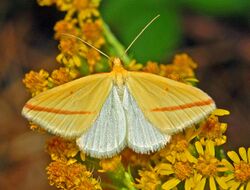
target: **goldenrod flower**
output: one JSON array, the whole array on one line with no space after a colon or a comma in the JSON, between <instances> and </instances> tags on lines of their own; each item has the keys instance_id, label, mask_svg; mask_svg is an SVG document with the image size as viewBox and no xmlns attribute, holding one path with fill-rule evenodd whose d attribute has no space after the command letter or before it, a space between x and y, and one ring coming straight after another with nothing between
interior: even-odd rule
<instances>
[{"instance_id":1,"label":"goldenrod flower","mask_svg":"<svg viewBox=\"0 0 250 190\"><path fill-rule=\"evenodd\" d=\"M220 123L217 116L213 115L211 115L207 120L200 125L200 131L201 131L199 135L201 138L202 145L203 143L204 145L206 140L211 140L215 142L217 146L224 144L226 141L226 137L224 134L227 128L227 124L223 123Z\"/></svg>"},{"instance_id":2,"label":"goldenrod flower","mask_svg":"<svg viewBox=\"0 0 250 190\"><path fill-rule=\"evenodd\" d=\"M235 151L230 151L227 153L228 157L232 160L233 164L232 164L224 158L222 161L229 169L231 173L225 178L230 181L228 181L228 186L232 189L249 190L250 188L250 147L246 152L246 149L242 147L239 148L239 152L240 158Z\"/></svg>"},{"instance_id":3,"label":"goldenrod flower","mask_svg":"<svg viewBox=\"0 0 250 190\"><path fill-rule=\"evenodd\" d=\"M46 147L47 152L50 154L52 160L66 160L71 159L76 156L79 151L79 150L75 142L75 141L66 140L59 137L53 137L47 142Z\"/></svg>"},{"instance_id":4,"label":"goldenrod flower","mask_svg":"<svg viewBox=\"0 0 250 190\"><path fill-rule=\"evenodd\" d=\"M160 67L160 75L167 77L171 79L176 80L182 82L189 82L190 79L195 79L194 69L198 66L197 65L187 54L177 54L174 59L172 64L165 65L161 64Z\"/></svg>"},{"instance_id":5,"label":"goldenrod flower","mask_svg":"<svg viewBox=\"0 0 250 190\"><path fill-rule=\"evenodd\" d=\"M160 177L159 179L159 175L156 171L156 168L154 168L151 167L147 170L139 170L139 173L140 179L136 179L136 181L139 183L135 184L135 186L136 188L144 190L155 190L160 186L161 182Z\"/></svg>"},{"instance_id":6,"label":"goldenrod flower","mask_svg":"<svg viewBox=\"0 0 250 190\"><path fill-rule=\"evenodd\" d=\"M72 19L68 20L62 20L57 22L54 27L55 33L55 37L56 39L60 39L62 37L62 33L65 33L75 35L77 36L79 32L79 31L76 26L77 22L77 19Z\"/></svg>"},{"instance_id":7,"label":"goldenrod flower","mask_svg":"<svg viewBox=\"0 0 250 190\"><path fill-rule=\"evenodd\" d=\"M79 11L79 12L83 11L88 12L93 9L97 8L99 5L100 0L38 0L39 5L42 6L51 6L52 4L56 4L57 8L62 11L69 11L67 12L74 11Z\"/></svg>"},{"instance_id":8,"label":"goldenrod flower","mask_svg":"<svg viewBox=\"0 0 250 190\"><path fill-rule=\"evenodd\" d=\"M121 154L122 156L122 161L125 166L144 166L148 165L149 161L150 161L150 157L151 155L144 154L140 154L135 152L132 150L128 148L127 148L123 150Z\"/></svg>"},{"instance_id":9,"label":"goldenrod flower","mask_svg":"<svg viewBox=\"0 0 250 190\"><path fill-rule=\"evenodd\" d=\"M105 42L105 40L102 34L102 28L103 24L101 20L99 19L94 21L90 19L86 20L81 27L83 36L81 37L85 40L90 43L97 48L100 48Z\"/></svg>"},{"instance_id":10,"label":"goldenrod flower","mask_svg":"<svg viewBox=\"0 0 250 190\"><path fill-rule=\"evenodd\" d=\"M47 80L49 76L48 72L42 69L42 70L38 71L40 72L30 71L29 73L25 74L25 79L24 77L23 82L28 90L31 92L32 96L34 96L48 89L48 80Z\"/></svg>"},{"instance_id":11,"label":"goldenrod flower","mask_svg":"<svg viewBox=\"0 0 250 190\"><path fill-rule=\"evenodd\" d=\"M77 55L79 53L79 49L85 47L84 49L86 49L85 45L81 43L78 43L80 42L76 39L74 38L70 38L66 37L68 38L63 38L60 40L59 49L60 49L62 53L68 55L66 54L73 56L73 55Z\"/></svg>"},{"instance_id":12,"label":"goldenrod flower","mask_svg":"<svg viewBox=\"0 0 250 190\"><path fill-rule=\"evenodd\" d=\"M163 176L169 176L169 177L165 183L163 183L162 188L163 189L165 190L174 188L175 187L181 182L183 181L185 184L185 190L189 189L190 185L188 182L191 180L193 180L194 173L193 164L187 161L186 162L178 161L173 164L169 163L161 163L158 165L157 166L158 173Z\"/></svg>"},{"instance_id":13,"label":"goldenrod flower","mask_svg":"<svg viewBox=\"0 0 250 190\"><path fill-rule=\"evenodd\" d=\"M102 172L106 172L115 171L121 164L121 157L122 156L118 155L111 158L107 159L103 159L99 162L99 166L100 165L102 169L97 171Z\"/></svg>"},{"instance_id":14,"label":"goldenrod flower","mask_svg":"<svg viewBox=\"0 0 250 190\"><path fill-rule=\"evenodd\" d=\"M68 164L67 162L60 160L56 160L58 161L51 162L47 168L47 172L50 185L56 186L57 188L65 190L73 189L80 190L100 190L102 189L98 181L92 177L92 173L87 170L85 166L85 165L77 163L72 163Z\"/></svg>"},{"instance_id":15,"label":"goldenrod flower","mask_svg":"<svg viewBox=\"0 0 250 190\"><path fill-rule=\"evenodd\" d=\"M100 53L95 50L91 48L92 49L88 49L86 54L85 56L89 65L89 66L92 73L94 71L94 67L97 62L101 60L101 56Z\"/></svg>"},{"instance_id":16,"label":"goldenrod flower","mask_svg":"<svg viewBox=\"0 0 250 190\"><path fill-rule=\"evenodd\" d=\"M216 109L205 121L201 123L199 128L200 134L199 132L200 142L204 145L205 145L207 140L213 141L217 146L224 144L226 141L226 135L224 134L227 128L227 124L225 123L220 123L217 115L221 116L226 115L230 114L229 113L227 110L217 109Z\"/></svg>"},{"instance_id":17,"label":"goldenrod flower","mask_svg":"<svg viewBox=\"0 0 250 190\"><path fill-rule=\"evenodd\" d=\"M198 134L195 128L196 127L192 127L190 128L189 128L184 131L172 136L170 143L164 148L157 153L158 154L163 158L167 160L171 163L174 163L176 160L187 161L187 154L189 154L189 149L190 141Z\"/></svg>"},{"instance_id":18,"label":"goldenrod flower","mask_svg":"<svg viewBox=\"0 0 250 190\"><path fill-rule=\"evenodd\" d=\"M143 67L143 65L139 63L136 62L136 60L133 60L131 61L126 65L125 66L127 70L132 71L138 71L142 69Z\"/></svg>"},{"instance_id":19,"label":"goldenrod flower","mask_svg":"<svg viewBox=\"0 0 250 190\"><path fill-rule=\"evenodd\" d=\"M216 182L223 189L227 189L228 187L225 180L221 177L220 173L223 172L227 171L228 169L222 162L215 157L215 151L214 142L210 141L207 141L206 144L205 151L202 145L198 140L195 144L196 149L198 153L198 158L197 158L193 156L189 155L189 160L194 163L194 169L198 171L196 172L201 175L202 175L202 177L200 181L197 185L199 186L199 189L204 189L207 180L209 182L209 186L211 190L216 190Z\"/></svg>"},{"instance_id":20,"label":"goldenrod flower","mask_svg":"<svg viewBox=\"0 0 250 190\"><path fill-rule=\"evenodd\" d=\"M71 69L64 67L62 67L58 69L53 71L51 75L51 77L49 77L49 81L53 83L56 86L66 83L74 79L78 76L78 73L74 70L69 70Z\"/></svg>"},{"instance_id":21,"label":"goldenrod flower","mask_svg":"<svg viewBox=\"0 0 250 190\"><path fill-rule=\"evenodd\" d=\"M150 61L149 61L143 69L144 72L147 72L155 74L159 74L160 70L158 63Z\"/></svg>"}]
</instances>

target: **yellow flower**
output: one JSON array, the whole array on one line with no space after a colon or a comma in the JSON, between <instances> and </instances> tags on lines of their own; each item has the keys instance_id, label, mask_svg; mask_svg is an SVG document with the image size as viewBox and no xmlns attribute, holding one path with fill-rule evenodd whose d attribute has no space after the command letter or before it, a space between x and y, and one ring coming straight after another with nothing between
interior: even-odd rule
<instances>
[{"instance_id":1,"label":"yellow flower","mask_svg":"<svg viewBox=\"0 0 250 190\"><path fill-rule=\"evenodd\" d=\"M46 147L47 152L50 154L52 160L66 160L71 159L75 157L79 151L79 150L75 142L75 141L66 140L59 137L53 137L47 142Z\"/></svg>"},{"instance_id":2,"label":"yellow flower","mask_svg":"<svg viewBox=\"0 0 250 190\"><path fill-rule=\"evenodd\" d=\"M125 66L127 70L132 71L138 71L142 69L143 67L143 65L139 63L136 62L136 60L133 60L131 61L126 65Z\"/></svg>"},{"instance_id":3,"label":"yellow flower","mask_svg":"<svg viewBox=\"0 0 250 190\"><path fill-rule=\"evenodd\" d=\"M199 189L204 189L207 180L208 182L209 180L209 186L211 190L216 190L216 183L223 189L227 189L228 187L224 178L220 176L220 173L223 172L228 171L228 168L219 160L215 157L215 153L214 142L210 141L206 141L206 144L205 151L202 145L198 140L195 144L196 149L199 155L198 158L197 158L190 155L189 156L188 160L194 163L194 167L198 174L200 174L202 177L199 183L197 185L201 188Z\"/></svg>"},{"instance_id":4,"label":"yellow flower","mask_svg":"<svg viewBox=\"0 0 250 190\"><path fill-rule=\"evenodd\" d=\"M38 0L38 4L41 6L50 6L55 3L59 10L64 11L69 11L67 12L73 11L84 12L88 12L93 9L97 8L99 5L100 0Z\"/></svg>"},{"instance_id":5,"label":"yellow flower","mask_svg":"<svg viewBox=\"0 0 250 190\"><path fill-rule=\"evenodd\" d=\"M136 181L139 183L135 184L135 186L136 188L144 190L155 190L160 186L161 182L159 175L154 168L151 167L147 170L139 170L139 173L140 179L136 179Z\"/></svg>"},{"instance_id":6,"label":"yellow flower","mask_svg":"<svg viewBox=\"0 0 250 190\"><path fill-rule=\"evenodd\" d=\"M98 181L94 178L92 176L91 172L89 172L86 168L86 166L78 163L70 163L70 164L66 162L61 160L57 160L50 163L48 167L47 168L46 167L48 176L49 184L56 187L60 189L67 190L71 189L82 190L87 190L85 189L92 190L100 190L102 189Z\"/></svg>"},{"instance_id":7,"label":"yellow flower","mask_svg":"<svg viewBox=\"0 0 250 190\"><path fill-rule=\"evenodd\" d=\"M24 77L23 82L28 90L31 92L32 96L34 96L48 89L48 80L47 80L49 75L48 72L42 69L38 72L30 71L29 73L25 74L25 79Z\"/></svg>"},{"instance_id":8,"label":"yellow flower","mask_svg":"<svg viewBox=\"0 0 250 190\"><path fill-rule=\"evenodd\" d=\"M99 162L99 166L100 165L102 169L97 171L101 172L105 172L114 171L121 165L121 157L122 156L118 155L111 158L107 159L103 159Z\"/></svg>"},{"instance_id":9,"label":"yellow flower","mask_svg":"<svg viewBox=\"0 0 250 190\"><path fill-rule=\"evenodd\" d=\"M83 35L82 38L88 42L90 43L97 48L100 48L105 42L104 38L102 34L102 28L103 24L101 20L99 19L98 19L94 21L90 19L86 20L81 27Z\"/></svg>"},{"instance_id":10,"label":"yellow flower","mask_svg":"<svg viewBox=\"0 0 250 190\"><path fill-rule=\"evenodd\" d=\"M171 177L162 185L162 189L166 190L167 189L171 189L177 186L180 182L185 181L185 189L187 189L191 186L188 183L194 175L194 172L192 163L188 162L187 162L178 161L173 164L167 163L159 163L161 164L157 165L157 169L160 175L164 176L166 175Z\"/></svg>"},{"instance_id":11,"label":"yellow flower","mask_svg":"<svg viewBox=\"0 0 250 190\"><path fill-rule=\"evenodd\" d=\"M73 7L79 11L87 11L85 10L90 9L97 8L99 6L100 2L99 0L74 0L73 3Z\"/></svg>"},{"instance_id":12,"label":"yellow flower","mask_svg":"<svg viewBox=\"0 0 250 190\"><path fill-rule=\"evenodd\" d=\"M200 140L202 144L205 144L207 140L209 140L214 141L217 146L224 144L226 141L226 137L224 134L227 128L227 124L225 123L220 123L218 117L212 114L212 115L208 117L208 119L200 124L200 129L199 127L200 132L199 137L201 138Z\"/></svg>"},{"instance_id":13,"label":"yellow flower","mask_svg":"<svg viewBox=\"0 0 250 190\"><path fill-rule=\"evenodd\" d=\"M123 150L121 154L122 155L122 159L123 165L128 166L128 165L133 166L144 166L148 165L148 163L150 159L150 155L144 154L139 154L128 148L127 148Z\"/></svg>"},{"instance_id":14,"label":"yellow flower","mask_svg":"<svg viewBox=\"0 0 250 190\"><path fill-rule=\"evenodd\" d=\"M80 57L76 55L69 55L61 53L61 54L58 55L57 58L56 58L58 62L62 64L66 67L70 69L72 76L76 76L80 75L77 73L79 73L78 68L82 65L82 61Z\"/></svg>"},{"instance_id":15,"label":"yellow flower","mask_svg":"<svg viewBox=\"0 0 250 190\"><path fill-rule=\"evenodd\" d=\"M194 69L198 66L197 65L187 54L177 54L174 59L172 64L166 65L161 64L160 67L160 75L164 76L177 81L189 83L190 81L190 79L195 82L197 80L193 80L195 79Z\"/></svg>"},{"instance_id":16,"label":"yellow flower","mask_svg":"<svg viewBox=\"0 0 250 190\"><path fill-rule=\"evenodd\" d=\"M49 77L49 81L53 83L56 86L66 83L74 79L78 76L78 73L75 71L65 67L62 67L57 70L54 70L52 73L50 79Z\"/></svg>"},{"instance_id":17,"label":"yellow flower","mask_svg":"<svg viewBox=\"0 0 250 190\"><path fill-rule=\"evenodd\" d=\"M101 56L99 52L94 49L90 48L89 48L85 56L90 67L91 72L93 72L94 68L94 66L97 62L101 60Z\"/></svg>"},{"instance_id":18,"label":"yellow flower","mask_svg":"<svg viewBox=\"0 0 250 190\"><path fill-rule=\"evenodd\" d=\"M246 152L246 149L242 147L239 148L239 152L240 158L235 151L230 151L227 153L228 157L232 160L233 164L232 164L228 161L225 159L222 160L225 164L230 170L232 172L225 178L228 179L228 184L231 189L236 189L245 190L243 189L249 190L250 188L250 147Z\"/></svg>"},{"instance_id":19,"label":"yellow flower","mask_svg":"<svg viewBox=\"0 0 250 190\"><path fill-rule=\"evenodd\" d=\"M147 72L155 74L159 74L160 70L158 63L149 61L143 69L144 72Z\"/></svg>"},{"instance_id":20,"label":"yellow flower","mask_svg":"<svg viewBox=\"0 0 250 190\"><path fill-rule=\"evenodd\" d=\"M167 160L171 163L173 163L177 160L183 161L187 161L187 154L189 154L189 148L190 142L193 138L197 136L198 133L197 132L194 126L190 128L188 128L183 132L181 132L175 135L173 135L171 140L169 144L163 149L158 152L159 156Z\"/></svg>"},{"instance_id":21,"label":"yellow flower","mask_svg":"<svg viewBox=\"0 0 250 190\"><path fill-rule=\"evenodd\" d=\"M74 38L70 38L66 37L68 38L62 38L60 41L59 48L63 54L67 54L73 56L73 55L77 55L81 46L85 46L85 45L81 43L81 45L78 40Z\"/></svg>"},{"instance_id":22,"label":"yellow flower","mask_svg":"<svg viewBox=\"0 0 250 190\"><path fill-rule=\"evenodd\" d=\"M65 33L75 35L77 36L78 32L78 30L76 26L77 22L77 20L76 19L73 19L69 20L62 20L57 22L54 27L55 33L55 37L56 39L60 39L61 36L62 38L62 33Z\"/></svg>"}]
</instances>

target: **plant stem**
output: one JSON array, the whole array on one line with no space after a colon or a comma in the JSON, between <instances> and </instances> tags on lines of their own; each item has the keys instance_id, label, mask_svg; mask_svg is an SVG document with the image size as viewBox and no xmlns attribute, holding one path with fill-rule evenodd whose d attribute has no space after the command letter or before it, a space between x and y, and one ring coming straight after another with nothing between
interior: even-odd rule
<instances>
[{"instance_id":1,"label":"plant stem","mask_svg":"<svg viewBox=\"0 0 250 190\"><path fill-rule=\"evenodd\" d=\"M125 64L127 65L131 60L130 59L127 55L128 54L124 54L125 50L125 48L123 46L117 39L111 31L107 24L105 22L103 25L103 33L108 43L112 46L115 53L118 57L120 57L124 63Z\"/></svg>"}]
</instances>

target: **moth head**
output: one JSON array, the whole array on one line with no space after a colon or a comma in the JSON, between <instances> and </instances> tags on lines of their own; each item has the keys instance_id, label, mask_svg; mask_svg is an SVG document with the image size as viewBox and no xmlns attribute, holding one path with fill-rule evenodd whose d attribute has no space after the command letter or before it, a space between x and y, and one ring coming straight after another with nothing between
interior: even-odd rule
<instances>
[{"instance_id":1,"label":"moth head","mask_svg":"<svg viewBox=\"0 0 250 190\"><path fill-rule=\"evenodd\" d=\"M110 59L110 63L112 68L115 67L121 67L123 65L121 59L117 57L113 57L111 58Z\"/></svg>"}]
</instances>

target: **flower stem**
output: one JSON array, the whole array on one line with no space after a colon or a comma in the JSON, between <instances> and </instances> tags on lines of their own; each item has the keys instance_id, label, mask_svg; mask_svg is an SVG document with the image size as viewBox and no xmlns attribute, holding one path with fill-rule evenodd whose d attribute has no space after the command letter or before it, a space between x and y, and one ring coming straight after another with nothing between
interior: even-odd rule
<instances>
[{"instance_id":1,"label":"flower stem","mask_svg":"<svg viewBox=\"0 0 250 190\"><path fill-rule=\"evenodd\" d=\"M108 48L111 48L110 52L114 54L119 57L121 58L125 65L129 64L130 60L131 61L129 57L128 58L127 54L124 54L125 50L125 48L123 46L117 39L111 31L109 27L105 22L103 25L103 33L106 39L108 44L112 46Z\"/></svg>"}]
</instances>

